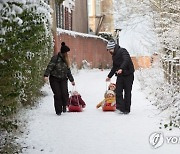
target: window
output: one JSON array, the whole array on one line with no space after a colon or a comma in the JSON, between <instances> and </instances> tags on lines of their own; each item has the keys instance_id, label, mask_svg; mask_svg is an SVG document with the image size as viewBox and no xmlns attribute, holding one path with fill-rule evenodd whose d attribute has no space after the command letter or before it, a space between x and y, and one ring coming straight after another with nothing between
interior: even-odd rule
<instances>
[{"instance_id":1,"label":"window","mask_svg":"<svg viewBox=\"0 0 180 154\"><path fill-rule=\"evenodd\" d=\"M96 9L95 11L96 11L95 15L98 16L102 15L101 14L101 0L94 0L96 1L92 0L88 0L88 12L89 16L93 16L93 7L97 8ZM96 3L94 4L94 1ZM97 6L93 6L95 5L96 5Z\"/></svg>"},{"instance_id":2,"label":"window","mask_svg":"<svg viewBox=\"0 0 180 154\"><path fill-rule=\"evenodd\" d=\"M57 4L56 5L56 24L57 28L64 28L64 18L63 14L64 8L62 4L61 5Z\"/></svg>"},{"instance_id":3,"label":"window","mask_svg":"<svg viewBox=\"0 0 180 154\"><path fill-rule=\"evenodd\" d=\"M101 0L96 0L96 16L100 16L101 14Z\"/></svg>"},{"instance_id":4,"label":"window","mask_svg":"<svg viewBox=\"0 0 180 154\"><path fill-rule=\"evenodd\" d=\"M60 28L63 28L64 30L64 16L62 15L64 15L63 11L64 13L64 8L62 4L60 6Z\"/></svg>"},{"instance_id":5,"label":"window","mask_svg":"<svg viewBox=\"0 0 180 154\"><path fill-rule=\"evenodd\" d=\"M60 5L56 4L56 25L59 29L60 27Z\"/></svg>"},{"instance_id":6,"label":"window","mask_svg":"<svg viewBox=\"0 0 180 154\"><path fill-rule=\"evenodd\" d=\"M88 0L88 12L89 16L92 16L93 15L92 10L92 0Z\"/></svg>"}]
</instances>

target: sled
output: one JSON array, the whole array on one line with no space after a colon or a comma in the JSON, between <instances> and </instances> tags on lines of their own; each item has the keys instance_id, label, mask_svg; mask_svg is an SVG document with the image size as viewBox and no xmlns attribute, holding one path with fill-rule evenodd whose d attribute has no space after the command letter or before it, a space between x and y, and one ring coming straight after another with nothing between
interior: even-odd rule
<instances>
[{"instance_id":1,"label":"sled","mask_svg":"<svg viewBox=\"0 0 180 154\"><path fill-rule=\"evenodd\" d=\"M103 111L115 111L116 110L116 106L115 105L111 106L111 104L105 104L102 108Z\"/></svg>"},{"instance_id":2,"label":"sled","mask_svg":"<svg viewBox=\"0 0 180 154\"><path fill-rule=\"evenodd\" d=\"M82 110L83 110L81 105L76 106L72 105L69 105L68 107L68 111L71 112L82 112Z\"/></svg>"},{"instance_id":3,"label":"sled","mask_svg":"<svg viewBox=\"0 0 180 154\"><path fill-rule=\"evenodd\" d=\"M68 111L71 112L82 112L83 111L83 107L84 109L86 105L85 103L82 99L80 94L75 90L75 87L74 87L71 93L71 95L68 101Z\"/></svg>"}]
</instances>

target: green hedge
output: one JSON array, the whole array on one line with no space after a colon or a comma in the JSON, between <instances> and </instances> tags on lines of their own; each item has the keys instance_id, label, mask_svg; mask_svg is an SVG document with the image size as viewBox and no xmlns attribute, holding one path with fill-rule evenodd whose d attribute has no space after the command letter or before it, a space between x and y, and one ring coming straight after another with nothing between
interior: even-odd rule
<instances>
[{"instance_id":1,"label":"green hedge","mask_svg":"<svg viewBox=\"0 0 180 154\"><path fill-rule=\"evenodd\" d=\"M8 131L12 130L12 127L18 127L12 119L13 114L23 105L32 104L37 97L43 84L42 78L44 69L46 66L52 51L53 40L50 28L50 20L51 19L47 18L48 7L45 3L41 2L40 4L28 6L28 4L10 3L11 2L2 4L4 8L0 10L2 17L0 21L0 73L0 122L1 120L0 127L1 131L5 130ZM47 9L47 11L43 12L37 11L39 6L45 10ZM14 9L17 12L12 13Z\"/></svg>"}]
</instances>

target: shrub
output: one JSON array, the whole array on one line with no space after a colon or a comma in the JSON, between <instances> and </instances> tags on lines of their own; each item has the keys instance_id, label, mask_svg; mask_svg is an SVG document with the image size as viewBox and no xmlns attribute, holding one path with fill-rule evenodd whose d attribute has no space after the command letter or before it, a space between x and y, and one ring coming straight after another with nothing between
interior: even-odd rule
<instances>
[{"instance_id":1,"label":"shrub","mask_svg":"<svg viewBox=\"0 0 180 154\"><path fill-rule=\"evenodd\" d=\"M33 103L39 93L39 91L43 84L42 79L42 75L45 68L49 59L53 44L52 39L51 28L50 30L51 20L50 10L49 6L42 1L31 2L24 2L20 3L13 1L9 0L8 2L4 2L0 3L0 13L2 17L0 19L0 85L0 126L0 132L5 130L9 132L18 127L13 117L14 113L16 113L21 106Z\"/></svg>"},{"instance_id":2,"label":"shrub","mask_svg":"<svg viewBox=\"0 0 180 154\"><path fill-rule=\"evenodd\" d=\"M113 39L113 35L111 33L105 32L101 32L97 35L107 40L112 40Z\"/></svg>"}]
</instances>

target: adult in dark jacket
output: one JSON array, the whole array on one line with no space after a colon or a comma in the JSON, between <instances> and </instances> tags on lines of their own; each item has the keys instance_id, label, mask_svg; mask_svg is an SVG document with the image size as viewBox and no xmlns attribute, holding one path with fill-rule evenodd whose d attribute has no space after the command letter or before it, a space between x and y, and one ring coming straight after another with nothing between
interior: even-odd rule
<instances>
[{"instance_id":1,"label":"adult in dark jacket","mask_svg":"<svg viewBox=\"0 0 180 154\"><path fill-rule=\"evenodd\" d=\"M132 87L134 79L134 67L130 56L128 52L125 48L122 48L113 41L109 41L107 45L107 51L112 55L113 65L112 69L111 70L106 79L106 81L110 81L111 78L115 73L117 77L116 82L116 108L119 113L123 113L126 114L130 113L131 101L131 95Z\"/></svg>"},{"instance_id":2,"label":"adult in dark jacket","mask_svg":"<svg viewBox=\"0 0 180 154\"><path fill-rule=\"evenodd\" d=\"M75 85L74 79L69 68L66 56L68 51L70 51L69 47L64 44L66 43L62 42L62 46L60 52L59 51L58 55L54 55L51 59L44 74L44 80L47 82L49 78L51 88L54 94L54 103L55 111L57 115L61 115L62 112L66 112L66 107L69 96L68 91L68 78L73 86L74 85Z\"/></svg>"}]
</instances>

